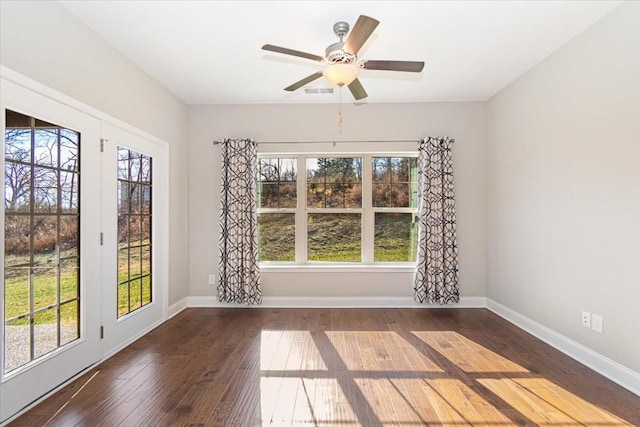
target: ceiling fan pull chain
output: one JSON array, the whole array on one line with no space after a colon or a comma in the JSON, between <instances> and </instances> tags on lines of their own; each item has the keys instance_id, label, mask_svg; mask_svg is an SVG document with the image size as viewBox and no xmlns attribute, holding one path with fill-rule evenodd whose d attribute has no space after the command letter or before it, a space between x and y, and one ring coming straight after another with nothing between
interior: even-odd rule
<instances>
[{"instance_id":1,"label":"ceiling fan pull chain","mask_svg":"<svg viewBox=\"0 0 640 427\"><path fill-rule=\"evenodd\" d=\"M339 133L341 136L343 119L342 112L342 94L343 86L339 86L339 102L338 119L339 129Z\"/></svg>"}]
</instances>

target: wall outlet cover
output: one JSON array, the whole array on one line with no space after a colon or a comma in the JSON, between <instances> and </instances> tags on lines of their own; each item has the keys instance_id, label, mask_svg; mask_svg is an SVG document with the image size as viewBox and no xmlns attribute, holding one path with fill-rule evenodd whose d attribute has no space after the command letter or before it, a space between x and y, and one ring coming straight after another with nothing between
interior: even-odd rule
<instances>
[{"instance_id":1,"label":"wall outlet cover","mask_svg":"<svg viewBox=\"0 0 640 427\"><path fill-rule=\"evenodd\" d=\"M591 327L591 315L589 312L583 311L582 312L581 322L582 326L589 328Z\"/></svg>"}]
</instances>

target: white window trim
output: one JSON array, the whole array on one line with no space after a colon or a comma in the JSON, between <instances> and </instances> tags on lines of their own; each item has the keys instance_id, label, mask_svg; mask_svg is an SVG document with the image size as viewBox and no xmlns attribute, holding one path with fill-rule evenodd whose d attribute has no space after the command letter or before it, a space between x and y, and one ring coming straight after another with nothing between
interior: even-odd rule
<instances>
[{"instance_id":1,"label":"white window trim","mask_svg":"<svg viewBox=\"0 0 640 427\"><path fill-rule=\"evenodd\" d=\"M419 153L403 151L399 152L386 151L373 153L353 152L268 152L258 153L258 159L267 158L297 158L297 174L296 186L297 194L297 208L258 208L258 213L287 213L295 215L295 261L260 261L260 269L266 272L322 272L330 271L351 272L411 272L415 270L416 262L374 262L374 214L379 212L400 213L417 213L417 208L401 207L397 208L379 207L372 207L372 157L417 157ZM361 157L363 166L362 197L362 208L307 208L306 165L307 158L317 157L333 158L348 157ZM339 262L307 261L307 213L321 212L325 214L328 210L333 213L361 213L361 262Z\"/></svg>"}]
</instances>

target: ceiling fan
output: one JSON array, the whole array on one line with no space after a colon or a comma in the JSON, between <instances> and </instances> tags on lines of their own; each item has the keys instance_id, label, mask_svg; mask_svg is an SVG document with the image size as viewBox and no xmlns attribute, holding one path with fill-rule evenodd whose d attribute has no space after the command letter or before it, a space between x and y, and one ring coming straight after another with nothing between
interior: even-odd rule
<instances>
[{"instance_id":1,"label":"ceiling fan","mask_svg":"<svg viewBox=\"0 0 640 427\"><path fill-rule=\"evenodd\" d=\"M339 37L340 41L332 44L326 48L324 57L308 53L268 44L261 47L265 50L290 55L325 63L325 68L321 71L316 72L285 88L286 91L293 91L323 76L332 83L341 86L347 85L356 101L368 96L358 78L361 69L412 72L421 72L425 62L409 61L377 60L358 60L357 54L361 48L371 35L380 21L361 14L353 28L349 33L349 24L345 22L337 22L333 27L334 33ZM347 40L343 42L343 37L348 34Z\"/></svg>"}]
</instances>

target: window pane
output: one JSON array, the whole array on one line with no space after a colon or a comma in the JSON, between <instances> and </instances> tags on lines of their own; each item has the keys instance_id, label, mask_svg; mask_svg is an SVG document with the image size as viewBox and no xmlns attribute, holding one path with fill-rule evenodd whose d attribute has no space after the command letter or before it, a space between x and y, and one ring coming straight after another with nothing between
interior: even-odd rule
<instances>
[{"instance_id":1,"label":"window pane","mask_svg":"<svg viewBox=\"0 0 640 427\"><path fill-rule=\"evenodd\" d=\"M417 159L413 157L372 157L372 173L373 189L372 198L374 207L417 207L417 200L416 196L417 184Z\"/></svg>"},{"instance_id":2,"label":"window pane","mask_svg":"<svg viewBox=\"0 0 640 427\"><path fill-rule=\"evenodd\" d=\"M417 223L414 219L415 213L375 213L374 251L374 262L407 262L416 260L417 228Z\"/></svg>"},{"instance_id":3,"label":"window pane","mask_svg":"<svg viewBox=\"0 0 640 427\"><path fill-rule=\"evenodd\" d=\"M344 158L308 158L306 162L307 188L307 206L317 208L360 208L362 204L362 157L346 157Z\"/></svg>"},{"instance_id":4,"label":"window pane","mask_svg":"<svg viewBox=\"0 0 640 427\"><path fill-rule=\"evenodd\" d=\"M73 213L77 212L78 204L78 186L79 176L77 173L69 172L61 172L60 177L60 185L61 209L63 213Z\"/></svg>"},{"instance_id":5,"label":"window pane","mask_svg":"<svg viewBox=\"0 0 640 427\"><path fill-rule=\"evenodd\" d=\"M73 131L66 129L61 129L60 154L60 169L70 171L78 171L78 154L79 134Z\"/></svg>"},{"instance_id":6,"label":"window pane","mask_svg":"<svg viewBox=\"0 0 640 427\"><path fill-rule=\"evenodd\" d=\"M357 262L361 262L361 214L354 214L313 213L308 215L308 261Z\"/></svg>"},{"instance_id":7,"label":"window pane","mask_svg":"<svg viewBox=\"0 0 640 427\"><path fill-rule=\"evenodd\" d=\"M58 172L55 170L36 167L33 169L34 177L34 209L41 212L50 213L55 213L57 210L58 184Z\"/></svg>"},{"instance_id":8,"label":"window pane","mask_svg":"<svg viewBox=\"0 0 640 427\"><path fill-rule=\"evenodd\" d=\"M56 256L56 247L58 234L57 231L57 217L52 215L50 216L33 216L33 260L39 263L45 261L51 260L52 263Z\"/></svg>"},{"instance_id":9,"label":"window pane","mask_svg":"<svg viewBox=\"0 0 640 427\"><path fill-rule=\"evenodd\" d=\"M34 133L34 163L40 165L55 168L58 166L58 133L56 128L48 129L36 129Z\"/></svg>"},{"instance_id":10,"label":"window pane","mask_svg":"<svg viewBox=\"0 0 640 427\"><path fill-rule=\"evenodd\" d=\"M78 218L75 216L61 216L60 219L60 257L65 258L79 255L78 254Z\"/></svg>"},{"instance_id":11,"label":"window pane","mask_svg":"<svg viewBox=\"0 0 640 427\"><path fill-rule=\"evenodd\" d=\"M5 322L5 343L23 343L21 344L5 345L5 364L4 368L7 373L31 361L30 344L30 325L29 327L30 318Z\"/></svg>"},{"instance_id":12,"label":"window pane","mask_svg":"<svg viewBox=\"0 0 640 427\"><path fill-rule=\"evenodd\" d=\"M63 302L78 298L79 282L79 275L78 258L70 258L61 262L60 276L60 301Z\"/></svg>"},{"instance_id":13,"label":"window pane","mask_svg":"<svg viewBox=\"0 0 640 427\"><path fill-rule=\"evenodd\" d=\"M136 310L142 306L142 300L141 289L142 283L140 279L137 279L130 282L130 302L131 306L130 307L130 311Z\"/></svg>"},{"instance_id":14,"label":"window pane","mask_svg":"<svg viewBox=\"0 0 640 427\"><path fill-rule=\"evenodd\" d=\"M142 279L142 304L145 305L151 302L152 298L151 281L151 277L149 276L144 276Z\"/></svg>"},{"instance_id":15,"label":"window pane","mask_svg":"<svg viewBox=\"0 0 640 427\"><path fill-rule=\"evenodd\" d=\"M259 251L259 259L262 261L295 261L295 214L267 213L260 213L258 217Z\"/></svg>"},{"instance_id":16,"label":"window pane","mask_svg":"<svg viewBox=\"0 0 640 427\"><path fill-rule=\"evenodd\" d=\"M5 118L6 122L5 127L5 158L8 159L29 163L31 162L31 142L32 130L31 126L32 118L22 114L8 110L6 110Z\"/></svg>"},{"instance_id":17,"label":"window pane","mask_svg":"<svg viewBox=\"0 0 640 427\"><path fill-rule=\"evenodd\" d=\"M128 314L130 312L129 305L129 283L131 283L127 281L121 284L118 284L117 289L118 309L117 307L118 313L118 317Z\"/></svg>"},{"instance_id":18,"label":"window pane","mask_svg":"<svg viewBox=\"0 0 640 427\"><path fill-rule=\"evenodd\" d=\"M34 316L34 357L37 358L57 348L58 346L57 326L58 326L57 308L52 308L36 313Z\"/></svg>"},{"instance_id":19,"label":"window pane","mask_svg":"<svg viewBox=\"0 0 640 427\"><path fill-rule=\"evenodd\" d=\"M258 189L258 208L295 208L297 205L297 191L296 187L297 173L297 158L261 158L259 162Z\"/></svg>"},{"instance_id":20,"label":"window pane","mask_svg":"<svg viewBox=\"0 0 640 427\"><path fill-rule=\"evenodd\" d=\"M5 266L24 264L30 262L30 216L9 215L5 215Z\"/></svg>"},{"instance_id":21,"label":"window pane","mask_svg":"<svg viewBox=\"0 0 640 427\"><path fill-rule=\"evenodd\" d=\"M151 272L151 246L147 245L141 248L141 275L149 275Z\"/></svg>"},{"instance_id":22,"label":"window pane","mask_svg":"<svg viewBox=\"0 0 640 427\"><path fill-rule=\"evenodd\" d=\"M5 318L9 319L26 314L30 313L30 267L25 267L9 268L5 267Z\"/></svg>"},{"instance_id":23,"label":"window pane","mask_svg":"<svg viewBox=\"0 0 640 427\"><path fill-rule=\"evenodd\" d=\"M277 183L269 182L262 182L258 187L258 208L278 208L278 189L279 185Z\"/></svg>"},{"instance_id":24,"label":"window pane","mask_svg":"<svg viewBox=\"0 0 640 427\"><path fill-rule=\"evenodd\" d=\"M34 308L35 310L49 306L57 302L57 276L58 270L55 268L37 267L33 269L34 304Z\"/></svg>"},{"instance_id":25,"label":"window pane","mask_svg":"<svg viewBox=\"0 0 640 427\"><path fill-rule=\"evenodd\" d=\"M31 165L14 162L7 160L5 163L5 208L6 212L29 212L30 207Z\"/></svg>"},{"instance_id":26,"label":"window pane","mask_svg":"<svg viewBox=\"0 0 640 427\"><path fill-rule=\"evenodd\" d=\"M61 344L65 344L79 338L78 300L75 300L60 306L61 330Z\"/></svg>"}]
</instances>

